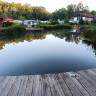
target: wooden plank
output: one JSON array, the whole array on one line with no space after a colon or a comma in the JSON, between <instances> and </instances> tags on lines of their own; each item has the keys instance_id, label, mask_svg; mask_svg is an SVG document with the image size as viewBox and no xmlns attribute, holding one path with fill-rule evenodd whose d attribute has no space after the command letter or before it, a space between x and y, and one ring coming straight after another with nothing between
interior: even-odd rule
<instances>
[{"instance_id":1,"label":"wooden plank","mask_svg":"<svg viewBox=\"0 0 96 96\"><path fill-rule=\"evenodd\" d=\"M83 77L79 74L80 73L75 72L76 76L76 78L79 82L84 88L85 89L86 89L88 93L92 96L96 96L96 88Z\"/></svg>"},{"instance_id":2,"label":"wooden plank","mask_svg":"<svg viewBox=\"0 0 96 96\"><path fill-rule=\"evenodd\" d=\"M62 89L65 94L65 96L72 96L72 95L69 89L68 88L68 87L64 81L61 75L60 74L56 74L56 77Z\"/></svg>"},{"instance_id":3,"label":"wooden plank","mask_svg":"<svg viewBox=\"0 0 96 96\"><path fill-rule=\"evenodd\" d=\"M0 82L0 95L4 89L10 78L10 76L6 77Z\"/></svg>"},{"instance_id":4,"label":"wooden plank","mask_svg":"<svg viewBox=\"0 0 96 96\"><path fill-rule=\"evenodd\" d=\"M96 87L96 82L92 79L94 78L90 78L90 76L83 71L76 72L79 74L84 78L95 87Z\"/></svg>"},{"instance_id":5,"label":"wooden plank","mask_svg":"<svg viewBox=\"0 0 96 96\"><path fill-rule=\"evenodd\" d=\"M42 96L53 96L51 94L51 90L50 85L48 81L48 76L46 75L41 75L42 81Z\"/></svg>"},{"instance_id":6,"label":"wooden plank","mask_svg":"<svg viewBox=\"0 0 96 96\"><path fill-rule=\"evenodd\" d=\"M32 90L33 84L34 76L28 76L28 80L25 92L25 95L23 96L32 96Z\"/></svg>"},{"instance_id":7,"label":"wooden plank","mask_svg":"<svg viewBox=\"0 0 96 96\"><path fill-rule=\"evenodd\" d=\"M52 96L65 96L62 90L61 89L60 84L59 86L58 81L57 83L54 77L54 74L48 74L48 78L49 82L51 88Z\"/></svg>"},{"instance_id":8,"label":"wooden plank","mask_svg":"<svg viewBox=\"0 0 96 96\"><path fill-rule=\"evenodd\" d=\"M88 70L88 72L92 73L96 78L96 72L93 71L95 70Z\"/></svg>"},{"instance_id":9,"label":"wooden plank","mask_svg":"<svg viewBox=\"0 0 96 96\"><path fill-rule=\"evenodd\" d=\"M83 96L81 92L80 92L78 88L74 83L69 77L69 76L64 73L61 73L61 75L63 78L63 79L67 85L71 92L73 96Z\"/></svg>"},{"instance_id":10,"label":"wooden plank","mask_svg":"<svg viewBox=\"0 0 96 96\"><path fill-rule=\"evenodd\" d=\"M40 75L35 75L34 78L33 85L33 89L32 96L41 96L41 94L39 90L40 90L39 85L39 83Z\"/></svg>"},{"instance_id":11,"label":"wooden plank","mask_svg":"<svg viewBox=\"0 0 96 96\"><path fill-rule=\"evenodd\" d=\"M93 70L96 74L96 68L92 69L90 70Z\"/></svg>"},{"instance_id":12,"label":"wooden plank","mask_svg":"<svg viewBox=\"0 0 96 96\"><path fill-rule=\"evenodd\" d=\"M92 80L96 82L96 75L93 71L89 70L87 70L82 72L86 72L84 73L87 74L91 79L92 77Z\"/></svg>"},{"instance_id":13,"label":"wooden plank","mask_svg":"<svg viewBox=\"0 0 96 96\"><path fill-rule=\"evenodd\" d=\"M96 69L92 69L90 70L74 72L70 72L55 74L36 75L30 76L9 76L5 77L7 76L0 77L0 96L96 96ZM71 77L70 73L71 74L76 74L76 77Z\"/></svg>"},{"instance_id":14,"label":"wooden plank","mask_svg":"<svg viewBox=\"0 0 96 96\"><path fill-rule=\"evenodd\" d=\"M94 69L89 70L89 71L93 71L96 76L96 68Z\"/></svg>"},{"instance_id":15,"label":"wooden plank","mask_svg":"<svg viewBox=\"0 0 96 96\"><path fill-rule=\"evenodd\" d=\"M7 96L8 93L10 89L16 78L16 76L12 77L11 78L7 84L6 85L4 89L0 95L1 96Z\"/></svg>"},{"instance_id":16,"label":"wooden plank","mask_svg":"<svg viewBox=\"0 0 96 96\"><path fill-rule=\"evenodd\" d=\"M21 81L24 77L22 76L17 76L17 77L9 92L7 96L17 96L19 89Z\"/></svg>"},{"instance_id":17,"label":"wooden plank","mask_svg":"<svg viewBox=\"0 0 96 96\"><path fill-rule=\"evenodd\" d=\"M43 31L45 29L41 28L26 28L27 31Z\"/></svg>"},{"instance_id":18,"label":"wooden plank","mask_svg":"<svg viewBox=\"0 0 96 96\"><path fill-rule=\"evenodd\" d=\"M71 77L70 74L76 74L72 72L68 72L66 73L69 77L75 84L80 91L84 96L91 96L89 94L78 81L75 77Z\"/></svg>"},{"instance_id":19,"label":"wooden plank","mask_svg":"<svg viewBox=\"0 0 96 96\"><path fill-rule=\"evenodd\" d=\"M3 76L0 76L0 82L2 82L2 80L5 80L3 79L7 77Z\"/></svg>"},{"instance_id":20,"label":"wooden plank","mask_svg":"<svg viewBox=\"0 0 96 96\"><path fill-rule=\"evenodd\" d=\"M53 83L57 86L56 87L60 93L62 95L60 96L65 96L64 92L63 91L61 86L60 85L58 80L57 79L55 74L51 74L53 75L51 76L54 80L55 82Z\"/></svg>"},{"instance_id":21,"label":"wooden plank","mask_svg":"<svg viewBox=\"0 0 96 96\"><path fill-rule=\"evenodd\" d=\"M19 91L17 96L25 96L25 92L28 79L28 76L24 76L23 79L20 84Z\"/></svg>"}]
</instances>

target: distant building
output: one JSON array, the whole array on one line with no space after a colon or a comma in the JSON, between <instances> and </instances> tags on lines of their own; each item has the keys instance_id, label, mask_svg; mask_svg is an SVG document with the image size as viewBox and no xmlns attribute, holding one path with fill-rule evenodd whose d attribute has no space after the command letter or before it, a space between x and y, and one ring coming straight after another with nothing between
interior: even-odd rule
<instances>
[{"instance_id":1,"label":"distant building","mask_svg":"<svg viewBox=\"0 0 96 96\"><path fill-rule=\"evenodd\" d=\"M33 20L24 20L24 25L31 27L34 25L34 26L37 25L37 21Z\"/></svg>"},{"instance_id":2,"label":"distant building","mask_svg":"<svg viewBox=\"0 0 96 96\"><path fill-rule=\"evenodd\" d=\"M39 21L42 23L50 23L50 21L46 20L48 21Z\"/></svg>"},{"instance_id":3,"label":"distant building","mask_svg":"<svg viewBox=\"0 0 96 96\"><path fill-rule=\"evenodd\" d=\"M95 14L94 20L96 21L96 16Z\"/></svg>"},{"instance_id":4,"label":"distant building","mask_svg":"<svg viewBox=\"0 0 96 96\"><path fill-rule=\"evenodd\" d=\"M64 23L63 19L62 22L59 18L58 21L60 24L64 24Z\"/></svg>"},{"instance_id":5,"label":"distant building","mask_svg":"<svg viewBox=\"0 0 96 96\"><path fill-rule=\"evenodd\" d=\"M79 23L79 21L82 17L83 21L88 21L89 22L93 21L93 20L95 16L94 16L90 14L82 13L80 13L70 19L69 22L72 23Z\"/></svg>"},{"instance_id":6,"label":"distant building","mask_svg":"<svg viewBox=\"0 0 96 96\"><path fill-rule=\"evenodd\" d=\"M13 22L21 24L24 22L21 20L16 20Z\"/></svg>"}]
</instances>

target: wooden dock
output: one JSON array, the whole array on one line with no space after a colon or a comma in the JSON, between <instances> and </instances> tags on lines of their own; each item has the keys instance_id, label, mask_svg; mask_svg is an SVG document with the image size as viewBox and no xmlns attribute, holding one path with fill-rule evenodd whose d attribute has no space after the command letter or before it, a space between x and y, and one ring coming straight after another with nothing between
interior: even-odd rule
<instances>
[{"instance_id":1,"label":"wooden dock","mask_svg":"<svg viewBox=\"0 0 96 96\"><path fill-rule=\"evenodd\" d=\"M26 28L26 31L43 31L45 29L41 28Z\"/></svg>"},{"instance_id":2,"label":"wooden dock","mask_svg":"<svg viewBox=\"0 0 96 96\"><path fill-rule=\"evenodd\" d=\"M89 70L74 72L70 72L54 74L37 75L23 76L10 76L2 77L1 75L0 80L0 96L96 96L96 69L93 69Z\"/></svg>"}]
</instances>

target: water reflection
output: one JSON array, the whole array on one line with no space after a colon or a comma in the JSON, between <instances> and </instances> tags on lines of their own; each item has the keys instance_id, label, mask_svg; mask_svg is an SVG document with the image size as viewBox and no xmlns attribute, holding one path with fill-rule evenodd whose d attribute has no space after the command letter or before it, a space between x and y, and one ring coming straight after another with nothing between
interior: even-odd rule
<instances>
[{"instance_id":1,"label":"water reflection","mask_svg":"<svg viewBox=\"0 0 96 96\"><path fill-rule=\"evenodd\" d=\"M0 75L26 75L37 74L54 73L70 71L84 70L89 68L93 68L96 67L96 56L95 58L96 52L96 43L88 42L90 41L84 40L84 39L82 34L79 34L71 33L70 30L52 30L54 31L38 32L32 32L17 36L4 37L0 39L0 64ZM14 45L15 43L15 47Z\"/></svg>"},{"instance_id":2,"label":"water reflection","mask_svg":"<svg viewBox=\"0 0 96 96\"><path fill-rule=\"evenodd\" d=\"M73 32L73 33L69 31L71 30L53 30L55 31L51 31L37 32L32 32L24 34L19 35L15 36L17 35L13 36L6 36L0 37L0 50L3 49L6 44L10 44L13 43L13 44L26 41L31 42L33 40L40 40L45 39L48 34L51 34L55 36L56 37L61 38L59 39L64 39L65 37L65 41L71 43L69 42L73 42L77 44L80 43L81 39L82 41L82 43L87 45L88 46L92 46L93 49L96 54L96 43L94 42L89 41L85 40L84 39L82 34L78 34Z\"/></svg>"},{"instance_id":3,"label":"water reflection","mask_svg":"<svg viewBox=\"0 0 96 96\"><path fill-rule=\"evenodd\" d=\"M80 34L70 33L70 30L56 30L58 31L54 30L56 31L52 31L38 32L32 32L20 35L15 36L11 36L5 37L7 36L0 37L0 49L3 49L6 44L15 43L23 42L26 41L31 42L33 40L38 40L41 39L39 40L45 39L48 34L51 34L55 36L56 37L61 38L59 39L64 39L65 37L66 42L75 42L77 45L79 43L82 37Z\"/></svg>"}]
</instances>

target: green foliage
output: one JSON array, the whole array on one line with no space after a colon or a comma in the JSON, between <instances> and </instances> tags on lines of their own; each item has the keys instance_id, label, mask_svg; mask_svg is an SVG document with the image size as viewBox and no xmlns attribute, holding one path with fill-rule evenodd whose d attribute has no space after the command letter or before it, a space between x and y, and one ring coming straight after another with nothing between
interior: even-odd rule
<instances>
[{"instance_id":1,"label":"green foliage","mask_svg":"<svg viewBox=\"0 0 96 96\"><path fill-rule=\"evenodd\" d=\"M24 21L25 19L25 17L21 16L17 19Z\"/></svg>"},{"instance_id":2,"label":"green foliage","mask_svg":"<svg viewBox=\"0 0 96 96\"><path fill-rule=\"evenodd\" d=\"M3 22L3 27L8 27L14 25L14 23L12 22Z\"/></svg>"},{"instance_id":3,"label":"green foliage","mask_svg":"<svg viewBox=\"0 0 96 96\"><path fill-rule=\"evenodd\" d=\"M33 19L38 20L36 19L43 20L49 20L50 14L47 10L46 12L46 9L44 7L40 6L39 7L37 6L32 6L29 4L22 5L21 3L13 3L15 2L10 3L3 1L0 0L0 16L2 13L5 20L7 17L10 18L17 19L17 20L21 18L22 19L20 16L24 17L25 20L25 18L29 20L29 19Z\"/></svg>"},{"instance_id":4,"label":"green foliage","mask_svg":"<svg viewBox=\"0 0 96 96\"><path fill-rule=\"evenodd\" d=\"M90 23L88 21L84 21L84 24L87 25Z\"/></svg>"},{"instance_id":5,"label":"green foliage","mask_svg":"<svg viewBox=\"0 0 96 96\"><path fill-rule=\"evenodd\" d=\"M64 8L60 8L62 9L56 10L51 14L51 19L54 20L58 20L58 19L62 20L66 17L67 13L66 9Z\"/></svg>"},{"instance_id":6,"label":"green foliage","mask_svg":"<svg viewBox=\"0 0 96 96\"><path fill-rule=\"evenodd\" d=\"M51 24L54 25L59 24L59 22L57 21L51 21Z\"/></svg>"},{"instance_id":7,"label":"green foliage","mask_svg":"<svg viewBox=\"0 0 96 96\"><path fill-rule=\"evenodd\" d=\"M96 11L94 10L93 9L90 13L90 14L95 15L96 15Z\"/></svg>"},{"instance_id":8,"label":"green foliage","mask_svg":"<svg viewBox=\"0 0 96 96\"><path fill-rule=\"evenodd\" d=\"M82 32L86 32L88 28L92 27L90 26L83 26L79 27L79 30Z\"/></svg>"},{"instance_id":9,"label":"green foliage","mask_svg":"<svg viewBox=\"0 0 96 96\"><path fill-rule=\"evenodd\" d=\"M25 26L22 24L18 24L20 25L15 25L3 28L0 29L0 32L4 33L4 35L14 35L21 34L25 32L26 32Z\"/></svg>"},{"instance_id":10,"label":"green foliage","mask_svg":"<svg viewBox=\"0 0 96 96\"><path fill-rule=\"evenodd\" d=\"M71 23L71 22L68 24L73 25L77 25L77 23Z\"/></svg>"},{"instance_id":11,"label":"green foliage","mask_svg":"<svg viewBox=\"0 0 96 96\"><path fill-rule=\"evenodd\" d=\"M82 16L80 20L79 19L79 24L82 25L84 24L84 22L82 18Z\"/></svg>"},{"instance_id":12,"label":"green foliage","mask_svg":"<svg viewBox=\"0 0 96 96\"><path fill-rule=\"evenodd\" d=\"M68 18L69 19L75 15L81 13L89 13L89 7L86 5L85 7L82 2L77 3L79 4L71 4L67 6L67 9L63 8L56 10L51 14L51 19L54 20L59 20L57 19L64 20L67 16Z\"/></svg>"},{"instance_id":13,"label":"green foliage","mask_svg":"<svg viewBox=\"0 0 96 96\"><path fill-rule=\"evenodd\" d=\"M67 16L64 21L64 23L69 23L69 18Z\"/></svg>"},{"instance_id":14,"label":"green foliage","mask_svg":"<svg viewBox=\"0 0 96 96\"><path fill-rule=\"evenodd\" d=\"M80 32L81 30L84 34L84 37L90 39L90 41L96 42L96 26L83 26L81 27L80 28Z\"/></svg>"},{"instance_id":15,"label":"green foliage","mask_svg":"<svg viewBox=\"0 0 96 96\"><path fill-rule=\"evenodd\" d=\"M54 25L44 25L40 27L43 28L46 30L47 30L60 29L72 29L72 26L68 24L58 24Z\"/></svg>"},{"instance_id":16,"label":"green foliage","mask_svg":"<svg viewBox=\"0 0 96 96\"><path fill-rule=\"evenodd\" d=\"M3 13L2 17L4 18L2 19L7 19L8 18L6 13Z\"/></svg>"}]
</instances>

